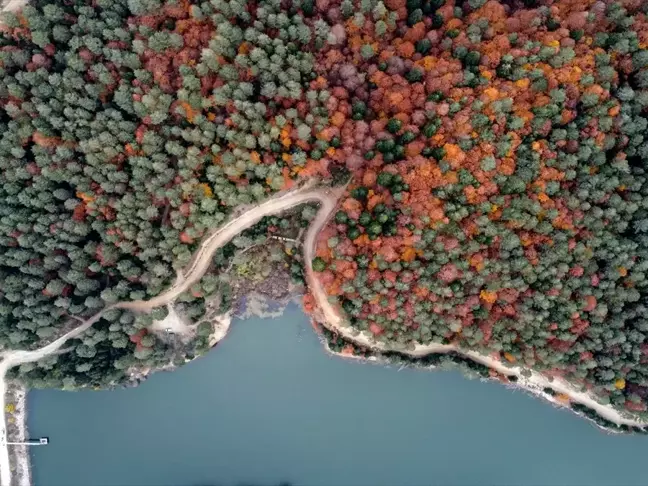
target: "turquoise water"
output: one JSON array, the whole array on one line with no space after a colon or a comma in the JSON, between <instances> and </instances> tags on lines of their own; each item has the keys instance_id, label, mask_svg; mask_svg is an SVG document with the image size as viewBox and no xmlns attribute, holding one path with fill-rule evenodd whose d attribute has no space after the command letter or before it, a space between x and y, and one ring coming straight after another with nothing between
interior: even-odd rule
<instances>
[{"instance_id":1,"label":"turquoise water","mask_svg":"<svg viewBox=\"0 0 648 486\"><path fill-rule=\"evenodd\" d=\"M284 481L297 485L347 486L470 485L648 485L645 463L648 453L648 436L607 436L583 420L522 393L511 391L497 384L466 380L456 373L392 369L334 358L324 353L305 316L292 306L281 319L271 320L253 319L235 322L230 334L212 353L172 373L158 373L136 389L100 392L33 391L29 395L29 424L31 436L50 436L50 446L33 448L33 471L36 486L202 486L247 484L274 485Z\"/></svg>"}]
</instances>

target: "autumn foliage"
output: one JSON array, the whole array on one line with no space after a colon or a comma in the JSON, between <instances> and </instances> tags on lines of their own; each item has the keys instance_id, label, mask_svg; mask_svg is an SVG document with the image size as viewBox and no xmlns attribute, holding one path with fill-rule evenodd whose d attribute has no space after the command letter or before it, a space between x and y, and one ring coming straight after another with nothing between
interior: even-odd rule
<instances>
[{"instance_id":1,"label":"autumn foliage","mask_svg":"<svg viewBox=\"0 0 648 486\"><path fill-rule=\"evenodd\" d=\"M319 278L329 294L336 296L355 326L387 341L443 342L500 354L503 358L587 384L619 405L625 404L628 384L635 379L633 411L648 394L645 339L648 256L646 208L648 146L644 140L648 102L648 18L637 1L441 2L418 0L389 0L382 9L364 10L365 2L353 2L355 15L344 15L346 0L340 6L341 16L330 15L344 41L318 54L318 66L332 93L327 102L331 123L322 136L340 136L342 145L328 158L347 167L355 178L334 220L321 235L316 252L322 268ZM336 13L337 4L326 3Z\"/></svg>"}]
</instances>

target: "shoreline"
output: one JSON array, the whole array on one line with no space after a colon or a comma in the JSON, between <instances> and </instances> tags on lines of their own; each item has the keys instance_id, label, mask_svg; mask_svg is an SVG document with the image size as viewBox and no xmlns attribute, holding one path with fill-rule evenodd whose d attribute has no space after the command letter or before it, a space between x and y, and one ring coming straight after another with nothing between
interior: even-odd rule
<instances>
[{"instance_id":1,"label":"shoreline","mask_svg":"<svg viewBox=\"0 0 648 486\"><path fill-rule=\"evenodd\" d=\"M532 370L511 365L506 365L498 359L472 351L462 350L455 346L436 343L401 345L377 341L370 336L351 327L335 306L330 302L312 268L313 250L319 233L337 207L337 202L344 188L328 189L324 188L314 189L308 184L294 190L278 194L230 220L222 226L213 230L203 241L186 268L172 286L161 294L149 300L118 302L107 307L83 321L76 328L43 347L33 351L15 350L3 353L0 365L0 399L5 400L6 383L4 378L8 369L24 363L33 362L58 351L67 341L79 335L95 323L110 309L124 309L142 312L147 312L156 307L173 303L178 296L202 277L209 267L213 253L242 231L252 226L264 216L281 212L306 203L318 202L320 206L316 216L309 227L303 244L306 284L315 299L315 314L331 334L342 337L345 341L384 356L407 356L409 361L434 362L437 355L448 356L450 360L469 362L468 368L488 374L487 367L506 376L516 375L517 386L533 393L535 388L541 389L545 387L565 396L556 398L565 398L581 404L581 409L575 410L608 424L622 424L621 430L631 430L628 426L636 426L641 432L645 432L646 421L626 418L631 414L621 413L613 407L599 403L590 395L561 380L548 378ZM6 419L0 430L0 483L4 486L12 485L12 470L7 443ZM212 340L215 344L225 337L231 322L227 319L218 326L212 328L212 332L217 331Z\"/></svg>"},{"instance_id":2,"label":"shoreline","mask_svg":"<svg viewBox=\"0 0 648 486\"><path fill-rule=\"evenodd\" d=\"M371 361L381 360L385 363L395 365L394 361L390 355L394 355L406 360L406 366L430 367L421 365L422 361L447 356L456 357L463 361L483 366L495 374L488 377L481 377L495 379L499 376L516 377L506 385L522 390L547 401L556 406L569 409L578 416L594 422L600 429L610 433L648 433L648 426L641 418L628 413L623 413L609 405L602 404L586 392L577 390L573 384L560 378L549 378L534 370L504 363L493 358L471 351L463 350L451 345L432 344L427 348L419 344L415 350L389 348L382 343L369 342L361 333L353 334L345 327L330 326L330 322L313 317L316 323L328 332L339 337L350 346L360 349L374 357ZM367 359L362 355L350 355L332 350L332 353L348 358ZM551 390L550 394L545 390Z\"/></svg>"},{"instance_id":3,"label":"shoreline","mask_svg":"<svg viewBox=\"0 0 648 486\"><path fill-rule=\"evenodd\" d=\"M546 392L541 388L524 378L514 381L508 380L509 376L496 372L487 377L483 376L477 377L467 376L462 368L456 365L455 370L462 374L462 379L478 379L483 382L502 385L506 388L515 391L519 391L535 399L539 399L553 406L553 408L568 411L589 422L598 429L608 435L620 435L630 432L637 432L633 430L613 429L601 424L595 419L578 410L571 408L571 402L567 403ZM365 350L370 355L355 354L347 352L334 350L329 339L320 330L318 334L322 345L326 353L335 358L359 362L363 364L376 365L386 367L396 367L397 363L381 353L375 354L373 350ZM405 364L401 364L398 370L409 368L429 372L439 372L450 371L453 367L444 367L433 364L423 364L416 361L412 361ZM321 322L316 324L322 326Z\"/></svg>"},{"instance_id":4,"label":"shoreline","mask_svg":"<svg viewBox=\"0 0 648 486\"><path fill-rule=\"evenodd\" d=\"M608 404L601 403L598 398L590 394L584 385L582 390L577 383L572 383L560 377L550 377L532 369L505 362L490 355L483 355L478 352L464 349L452 344L431 343L425 344L411 342L407 344L383 342L377 339L371 334L352 327L337 305L330 301L312 267L315 244L319 228L310 227L304 247L307 285L315 301L313 318L329 331L350 344L382 354L394 353L407 356L411 359L422 359L428 356L453 353L505 375L516 375L520 384L525 383L527 388L552 389L557 398L577 404L571 407L583 408L583 413L597 417L601 423L613 424L622 429L638 428L637 432L648 432L648 421L641 415L618 409Z\"/></svg>"},{"instance_id":5,"label":"shoreline","mask_svg":"<svg viewBox=\"0 0 648 486\"><path fill-rule=\"evenodd\" d=\"M540 399L558 409L565 410L589 422L601 431L609 435L618 435L635 430L614 429L600 424L596 419L572 407L570 402L562 401L525 377L520 377L515 381L510 380L510 376L517 376L513 371L509 376L484 365L491 373L487 376L468 376L460 366L444 366L437 364L427 364L415 359L400 364L376 348L362 348L349 342L343 337L347 345L365 354L356 354L352 352L337 351L332 348L330 339L323 330L332 333L324 325L307 314L300 305L301 311L315 323L313 327L325 353L336 359L352 360L356 362L387 367L411 368L429 372L443 372L454 368L462 374L462 379L478 379L484 382L500 384L513 391L520 391L536 399ZM234 318L242 320L257 317L264 319L276 319L282 317L287 307L292 304L298 304L299 294L293 293L278 301L259 293L253 292L239 302L237 315L231 310L223 314L212 316L210 320L213 326L209 341L211 352L230 332ZM28 438L27 414L27 388L14 382L9 384L6 395L6 406L5 413L8 424L8 440L21 441ZM31 460L28 446L12 446L10 456L14 480L11 484L17 486L33 486L31 472ZM148 369L137 382L138 386L152 374L159 371L173 371L177 368L168 366L155 369ZM446 357L451 354L442 352L432 355ZM198 355L184 362L186 364L204 355ZM12 404L14 408L11 413L7 410ZM404 359L409 357L399 353Z\"/></svg>"},{"instance_id":6,"label":"shoreline","mask_svg":"<svg viewBox=\"0 0 648 486\"><path fill-rule=\"evenodd\" d=\"M394 351L395 354L409 361L399 366L431 371L445 371L443 367L435 364L427 364L422 361L434 357L443 357L456 356L466 361L488 369L488 375L474 376L468 375L465 369L455 365L450 367L460 371L464 379L478 378L483 381L499 383L512 390L520 391L550 404L556 408L564 409L593 424L600 430L608 434L639 433L648 433L648 427L638 425L634 418L624 417L619 411L620 423L602 416L596 409L582 405L592 411L589 415L584 411L577 408L580 402L572 398L573 394L581 395L585 392L570 390L557 391L553 388L573 388L573 385L559 378L548 379L543 376L547 383L540 383L534 380L540 373L532 371L532 376L527 377L519 371L520 367L500 362L497 368L490 365L477 353L442 345L445 349L439 352L418 356L412 356L403 351ZM218 338L210 349L226 337L231 327L233 318L240 319L248 319L252 317L269 318L275 319L281 317L289 304L297 304L301 310L314 324L313 328L318 335L326 353L337 358L348 359L376 365L396 367L398 363L377 346L371 347L359 346L340 333L338 336L349 346L361 350L361 355L332 350L330 341L322 330L334 334L326 324L305 312L298 299L302 296L295 292L295 288L284 298L276 300L269 296L254 291L241 299L234 314L232 311L214 318L215 334ZM546 389L552 389L553 393L548 393ZM599 403L601 407L612 408ZM635 422L635 424L628 424L622 422ZM607 426L601 422L610 422Z\"/></svg>"},{"instance_id":7,"label":"shoreline","mask_svg":"<svg viewBox=\"0 0 648 486\"><path fill-rule=\"evenodd\" d=\"M288 275L303 277L309 302L300 305L329 355L398 369L459 370L464 378L498 382L586 419L608 434L648 434L643 308L644 213L641 201L648 179L640 167L643 137L622 125L640 121L646 107L641 76L648 73L644 0L615 12L612 0L582 7L532 0L486 4L485 0L381 6L363 25L345 5L274 5L277 16L288 16L291 23L265 21L252 4L242 24L235 8L183 5L183 15L170 12L176 3L114 9L115 23L129 35L104 35L83 66L69 66L94 83L93 67L114 74L94 86L86 112L68 113L83 88L79 82L53 97L58 105L48 112L38 104L49 97L38 78L21 80L36 68L56 74L85 29L83 11L64 9L64 23L75 36L67 52L54 24L62 13L23 14L29 0L0 0L0 10L15 13L0 30L14 39L4 48L22 59L7 64L8 146L18 168L6 180L25 179L34 192L17 193L26 200L74 172L53 150L72 146L86 177L69 182L56 205L35 204L31 220L41 213L68 222L73 202L82 229L68 228L44 249L19 239L47 234L47 222L23 231L21 210L29 217L30 203L6 197L18 216L8 226L6 247L24 253L14 259L39 269L20 268L20 285L30 289L5 298L16 305L6 322L7 338L0 355L0 486L32 485L31 451L29 444L27 386L73 389L136 387L158 371L172 371L212 351L238 322L254 317L290 322L284 311L300 298L296 287L277 300L261 289L281 253L266 251L268 266L239 266L243 289L236 301L229 279L201 280L209 271L230 278L235 257L275 239L301 243L285 253L301 256L285 265ZM102 112L116 104L123 108L114 118L138 125L135 148L117 136L117 175L90 172L96 132L105 137L116 131ZM281 70L280 61L296 81L297 95L258 96L258 87ZM152 172L165 172L165 178L150 179L150 163L139 174L121 162L141 154L162 157ZM158 108L138 94L160 86L172 95L172 106ZM225 36L227 54L208 65L198 51ZM173 31L173 46L135 45L141 38ZM273 62L257 68L253 48L266 48L267 38L287 45L266 49ZM310 204L295 220L266 223L267 216L297 209ZM151 50L174 64L161 84ZM136 270L124 269L102 254L104 243L127 261ZM215 31L230 24L253 25L243 37ZM134 62L118 62L107 53L116 43ZM197 45L185 34L187 24L206 31ZM32 301L54 307L40 323ZM596 76L585 73L592 59L610 71ZM212 129L195 122L187 97ZM124 108L113 87L124 85L129 108ZM13 94L11 76L33 94ZM161 141L140 140L150 124ZM96 211L117 213L102 219L117 221L105 228ZM33 142L50 150L42 159L29 145ZM296 240L277 234L287 228L300 230ZM53 369L49 362L66 353L65 365ZM66 169L54 179L38 168ZM225 144L235 169L217 153ZM500 292L499 280L513 288L513 298ZM489 27L493 10L507 22ZM168 313L157 321L147 314L167 307ZM21 49L26 39L46 52L45 61L37 48ZM230 82L220 98L208 90ZM136 228L128 218L135 212L145 221ZM398 67L384 62L396 49ZM26 177L20 163L38 165ZM222 283L223 306L212 290ZM211 163L221 166L212 175L203 168ZM93 281L80 283L76 267ZM80 345L94 325L104 326ZM77 356L97 360L75 366ZM532 81L539 103L526 90ZM377 255L385 245L395 256ZM71 122L61 129L61 111ZM178 151L160 145L181 142ZM112 286L130 281L124 292ZM17 325L30 333L9 333ZM41 144L36 135L57 141ZM626 29L630 42L616 34ZM59 263L42 262L53 254ZM335 274L335 287L324 283ZM376 267L384 274L365 274Z\"/></svg>"},{"instance_id":8,"label":"shoreline","mask_svg":"<svg viewBox=\"0 0 648 486\"><path fill-rule=\"evenodd\" d=\"M21 442L29 440L27 422L27 389L22 385L16 382L11 382L7 388L4 413L8 426L8 441ZM15 486L32 486L31 466L29 446L23 445L11 445L10 458L14 481L11 483Z\"/></svg>"}]
</instances>

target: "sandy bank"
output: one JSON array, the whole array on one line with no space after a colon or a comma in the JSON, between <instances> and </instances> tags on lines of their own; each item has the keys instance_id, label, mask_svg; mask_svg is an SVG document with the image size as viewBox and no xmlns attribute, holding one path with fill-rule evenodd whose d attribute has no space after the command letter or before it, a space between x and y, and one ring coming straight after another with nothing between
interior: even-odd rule
<instances>
[{"instance_id":1,"label":"sandy bank","mask_svg":"<svg viewBox=\"0 0 648 486\"><path fill-rule=\"evenodd\" d=\"M568 402L563 401L553 395L546 392L544 388L540 388L537 384L523 378L515 382L507 380L504 375L498 374L497 376L481 377L478 379L481 381L500 384L512 390L522 392L547 402L555 408L571 412L588 421L593 425L602 431L608 434L617 434L622 433L622 431L610 429L602 426L595 420L581 412L575 410L570 407ZM328 340L322 335L320 341L326 352L331 356L337 359L343 359L361 363L391 367L397 366L392 360L379 354L373 354L370 350L368 355L363 355L337 351L332 349ZM411 368L432 371L445 370L438 366L413 362L405 365L401 364L398 371L404 368ZM476 379L470 377L466 379Z\"/></svg>"},{"instance_id":2,"label":"sandy bank","mask_svg":"<svg viewBox=\"0 0 648 486\"><path fill-rule=\"evenodd\" d=\"M27 421L26 400L27 392L26 388L15 382L11 382L7 388L5 409L4 411L7 424L7 438L8 442L23 442L29 439L27 427ZM9 451L12 468L13 478L11 485L15 486L31 486L31 472L30 465L29 446L23 445L11 445Z\"/></svg>"}]
</instances>

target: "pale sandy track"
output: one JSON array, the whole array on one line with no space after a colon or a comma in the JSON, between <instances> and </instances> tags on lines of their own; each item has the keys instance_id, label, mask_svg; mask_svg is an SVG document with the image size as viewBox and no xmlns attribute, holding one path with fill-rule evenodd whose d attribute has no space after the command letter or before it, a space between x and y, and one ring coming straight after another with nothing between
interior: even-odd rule
<instances>
[{"instance_id":1,"label":"pale sandy track","mask_svg":"<svg viewBox=\"0 0 648 486\"><path fill-rule=\"evenodd\" d=\"M598 403L590 394L579 391L565 381L556 378L551 381L542 374L531 371L531 376L527 378L522 375L522 368L515 366L509 366L492 357L459 348L453 345L434 343L424 345L416 344L413 350L376 341L368 332L360 332L350 326L336 306L330 303L327 295L312 269L312 264L316 239L320 229L314 223L307 234L304 249L304 258L307 271L307 283L315 298L322 316L322 324L347 340L363 347L379 351L396 351L402 354L414 357L422 357L429 354L455 352L506 375L516 375L519 380L519 386L529 388L535 393L543 388L548 387L559 393L568 395L572 401L585 405L595 410L601 416L618 424L636 425L641 426L647 422L622 416L617 410L609 406Z\"/></svg>"},{"instance_id":2,"label":"pale sandy track","mask_svg":"<svg viewBox=\"0 0 648 486\"><path fill-rule=\"evenodd\" d=\"M343 189L314 189L304 187L293 191L273 197L237 216L205 238L190 263L173 285L164 293L152 299L113 304L81 323L78 327L44 347L31 351L6 351L0 355L0 406L4 410L6 385L5 376L8 369L23 363L36 361L56 352L69 340L78 336L99 320L104 313L111 309L125 309L142 312L149 311L156 307L169 304L201 278L210 266L213 253L227 243L240 232L254 225L264 216L276 214L302 204L310 202L319 203L320 208L305 237L304 256L307 273L307 282L317 302L321 315L323 325L350 341L362 346L380 351L396 351L412 356L418 357L433 353L457 352L507 375L516 375L520 378L519 385L537 392L538 388L549 387L560 393L568 394L570 399L596 410L601 416L619 424L644 425L643 422L621 416L614 408L597 403L590 395L576 390L567 383L556 380L550 381L539 373L531 372L531 378L523 378L521 368L513 366L509 367L494 358L469 351L465 351L450 345L435 344L417 345L412 349L399 348L375 341L371 336L351 328L328 298L311 267L317 236L335 209L338 198L343 194ZM10 486L12 478L7 444L5 419L3 413L0 425L0 486Z\"/></svg>"},{"instance_id":3,"label":"pale sandy track","mask_svg":"<svg viewBox=\"0 0 648 486\"><path fill-rule=\"evenodd\" d=\"M319 227L323 226L328 216L335 206L339 193L329 189L313 189L306 186L299 189L273 197L233 219L212 233L203 241L186 270L182 272L184 278L180 278L163 294L147 301L122 302L111 305L84 321L77 327L44 347L32 351L20 350L6 351L0 354L0 407L3 411L5 406L6 384L5 378L7 370L20 364L37 361L57 351L68 341L78 336L84 332L102 317L104 313L112 309L126 309L136 311L146 311L172 302L202 277L209 267L214 252L227 243L236 235L255 224L264 216L276 214L302 204L310 202L320 203L321 208L313 224ZM0 486L10 486L12 478L7 442L7 434L5 417L3 413L0 425Z\"/></svg>"}]
</instances>

